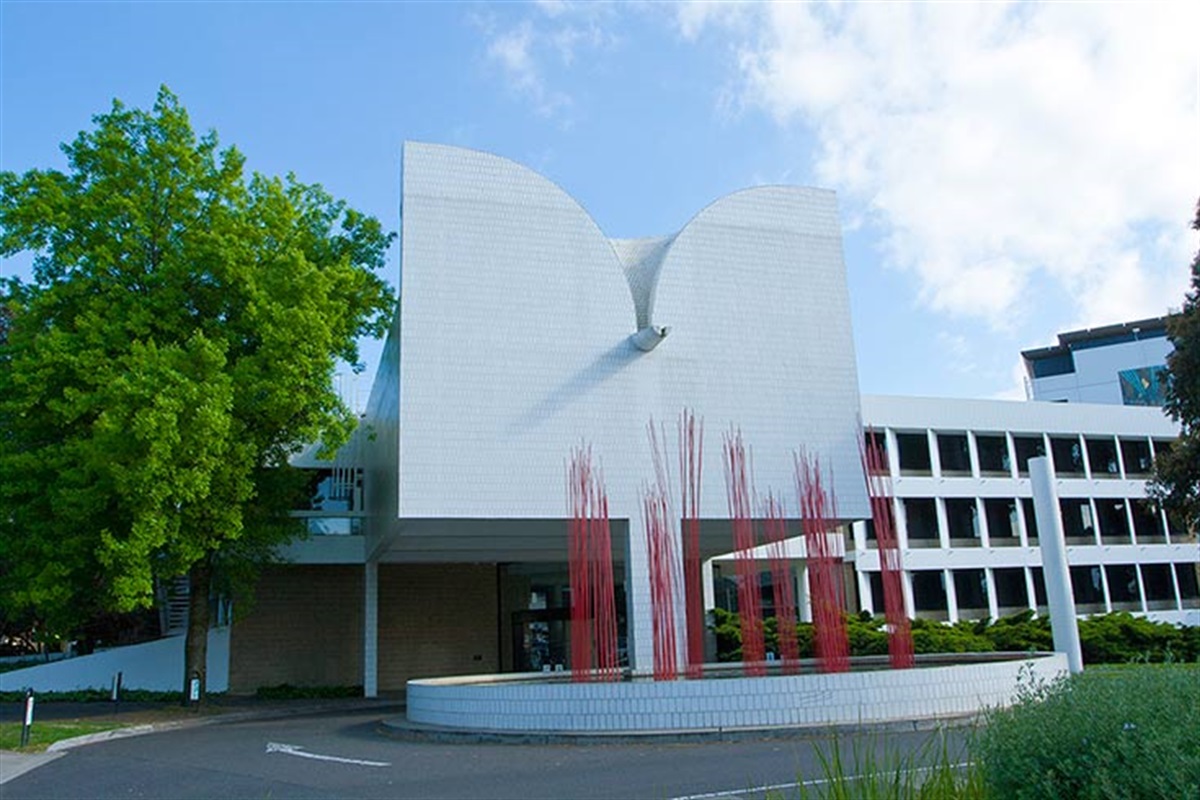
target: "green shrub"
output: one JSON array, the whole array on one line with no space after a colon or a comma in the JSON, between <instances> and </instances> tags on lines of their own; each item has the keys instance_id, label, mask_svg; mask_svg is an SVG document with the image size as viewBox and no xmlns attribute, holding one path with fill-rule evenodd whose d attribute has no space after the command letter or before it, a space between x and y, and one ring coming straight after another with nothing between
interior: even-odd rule
<instances>
[{"instance_id":1,"label":"green shrub","mask_svg":"<svg viewBox=\"0 0 1200 800\"><path fill-rule=\"evenodd\" d=\"M363 689L362 685L354 686L327 686L299 687L284 683L279 685L259 687L256 691L256 697L260 699L273 700L358 698L363 696Z\"/></svg>"},{"instance_id":2,"label":"green shrub","mask_svg":"<svg viewBox=\"0 0 1200 800\"><path fill-rule=\"evenodd\" d=\"M1018 702L1009 709L992 712L972 754L982 762L984 776L994 797L1036 800L1043 798L1076 798L1086 800L1109 798L1200 798L1200 668L1193 665L1169 664L1093 668L1053 685L1026 685Z\"/></svg>"},{"instance_id":3,"label":"green shrub","mask_svg":"<svg viewBox=\"0 0 1200 800\"><path fill-rule=\"evenodd\" d=\"M1086 664L1123 663L1131 661L1194 661L1197 657L1197 629L1180 628L1167 623L1155 622L1120 611L1079 620L1079 630L1082 653Z\"/></svg>"},{"instance_id":4,"label":"green shrub","mask_svg":"<svg viewBox=\"0 0 1200 800\"><path fill-rule=\"evenodd\" d=\"M111 702L111 691L107 689L81 689L68 691L55 691L36 693L37 703L70 702ZM184 694L180 691L157 691L138 689L122 689L120 697L122 702L175 703L182 703ZM0 692L0 703L23 702L25 694L23 690ZM210 697L217 696L222 693L209 693Z\"/></svg>"},{"instance_id":5,"label":"green shrub","mask_svg":"<svg viewBox=\"0 0 1200 800\"><path fill-rule=\"evenodd\" d=\"M972 622L960 622L949 625L932 620L916 619L911 622L914 649L914 653L923 654L981 652L995 651L995 647L990 639L980 633L980 624Z\"/></svg>"}]
</instances>

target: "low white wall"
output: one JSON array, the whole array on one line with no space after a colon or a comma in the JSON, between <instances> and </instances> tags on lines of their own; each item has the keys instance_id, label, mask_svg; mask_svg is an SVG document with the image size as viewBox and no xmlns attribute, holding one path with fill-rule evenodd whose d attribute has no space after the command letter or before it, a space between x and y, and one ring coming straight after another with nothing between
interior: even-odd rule
<instances>
[{"instance_id":1,"label":"low white wall","mask_svg":"<svg viewBox=\"0 0 1200 800\"><path fill-rule=\"evenodd\" d=\"M534 676L476 676L410 680L407 691L408 721L472 730L562 732L670 731L839 725L961 716L1012 703L1021 680L1051 681L1067 673L1066 657L1061 654L1040 654L1029 658L952 665L828 674L777 675L759 678L715 678L697 681L592 683L538 682Z\"/></svg>"},{"instance_id":2,"label":"low white wall","mask_svg":"<svg viewBox=\"0 0 1200 800\"><path fill-rule=\"evenodd\" d=\"M121 671L124 688L163 691L177 691L183 689L184 652L185 636L180 635L141 644L115 648L91 654L0 674L0 691L16 691L31 687L36 692L59 691L93 688L110 690L114 674ZM207 687L209 692L222 692L228 690L230 627L209 630L207 661Z\"/></svg>"}]
</instances>

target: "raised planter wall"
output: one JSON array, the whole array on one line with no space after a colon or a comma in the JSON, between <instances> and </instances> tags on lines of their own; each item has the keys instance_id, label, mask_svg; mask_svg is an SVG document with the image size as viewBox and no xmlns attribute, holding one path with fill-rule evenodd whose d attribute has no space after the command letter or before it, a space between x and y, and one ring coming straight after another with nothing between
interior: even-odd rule
<instances>
[{"instance_id":1,"label":"raised planter wall","mask_svg":"<svg viewBox=\"0 0 1200 800\"><path fill-rule=\"evenodd\" d=\"M1067 673L1066 657L1060 654L997 654L982 658L964 658L965 663L939 665L921 664L910 670L879 669L830 674L773 675L760 678L729 677L661 682L638 680L609 683L573 683L541 674L485 675L409 680L407 694L407 715L410 722L484 731L594 732L711 730L842 725L963 716L1012 703L1022 682L1052 681Z\"/></svg>"}]
</instances>

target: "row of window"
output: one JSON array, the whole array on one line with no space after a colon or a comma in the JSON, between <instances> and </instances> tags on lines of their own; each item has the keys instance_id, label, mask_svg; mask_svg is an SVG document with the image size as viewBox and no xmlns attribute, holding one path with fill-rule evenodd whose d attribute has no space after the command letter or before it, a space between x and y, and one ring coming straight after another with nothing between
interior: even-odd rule
<instances>
[{"instance_id":1,"label":"row of window","mask_svg":"<svg viewBox=\"0 0 1200 800\"><path fill-rule=\"evenodd\" d=\"M968 547L988 545L993 547L1037 545L1038 539L1037 523L1032 498L902 498L898 502L903 534L909 548ZM1173 538L1183 538L1183 531L1171 530L1168 520L1158 507L1148 500L1135 498L1061 498L1059 502L1066 543L1070 545L1123 544L1166 544ZM876 547L873 521L864 523L865 539L859 546Z\"/></svg>"},{"instance_id":2,"label":"row of window","mask_svg":"<svg viewBox=\"0 0 1200 800\"><path fill-rule=\"evenodd\" d=\"M1014 567L1010 568L938 570L915 570L908 574L915 616L936 619L978 619L991 616L993 599L997 615L1002 616L1028 609L1047 610L1044 576L1040 567ZM1149 564L1084 565L1069 567L1077 613L1096 613L1118 610L1142 612L1200 608L1200 588L1195 564ZM869 597L863 597L863 605L880 614L884 606L882 575L878 572L868 572ZM948 581L954 586L954 604L951 608Z\"/></svg>"},{"instance_id":3,"label":"row of window","mask_svg":"<svg viewBox=\"0 0 1200 800\"><path fill-rule=\"evenodd\" d=\"M977 477L1027 477L1029 459L1049 455L1054 474L1059 477L1144 479L1150 476L1154 455L1169 449L1172 441L1163 439L1065 434L1022 434L965 432L897 431L886 437L875 432L874 439L879 446L895 448L894 456L887 461L902 476Z\"/></svg>"}]
</instances>

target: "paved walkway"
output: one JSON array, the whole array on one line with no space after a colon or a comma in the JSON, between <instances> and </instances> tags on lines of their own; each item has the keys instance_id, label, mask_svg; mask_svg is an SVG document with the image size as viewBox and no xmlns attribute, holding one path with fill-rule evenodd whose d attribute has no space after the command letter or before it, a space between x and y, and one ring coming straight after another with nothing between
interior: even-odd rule
<instances>
[{"instance_id":1,"label":"paved walkway","mask_svg":"<svg viewBox=\"0 0 1200 800\"><path fill-rule=\"evenodd\" d=\"M101 741L211 724L312 714L331 713L371 708L394 713L402 711L402 703L394 698L272 701L249 697L222 697L198 711L189 711L173 703L122 703L119 708L107 702L76 703L68 702L48 702L35 705L34 726L40 721L61 720L82 720L119 723L123 727L55 742L44 752L31 753L0 750L0 785L56 759L72 748ZM19 703L0 704L0 722L20 721L23 716L23 705Z\"/></svg>"}]
</instances>

